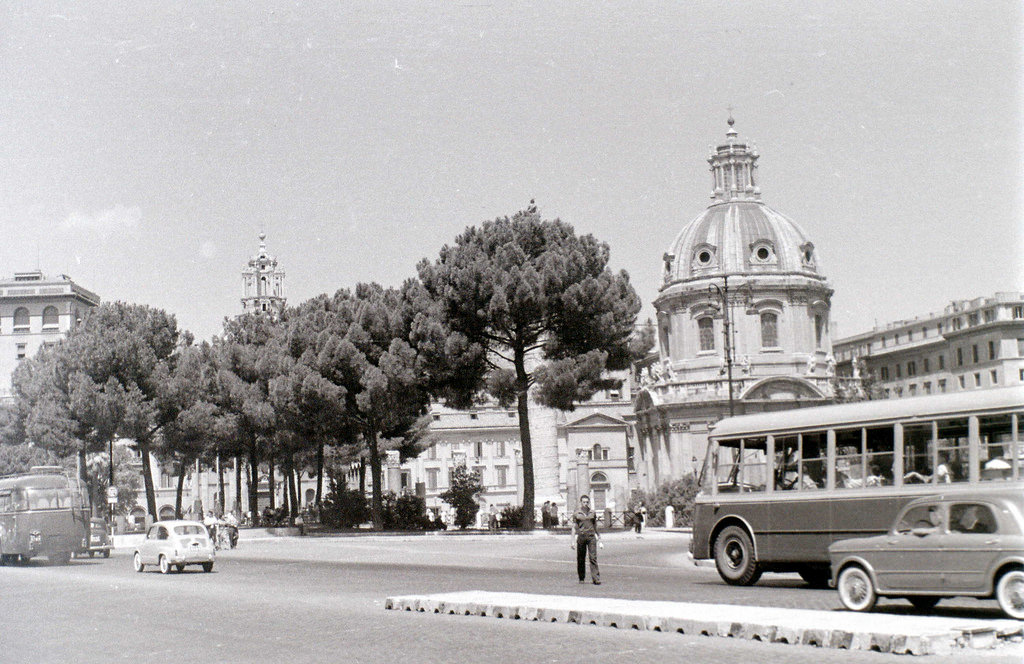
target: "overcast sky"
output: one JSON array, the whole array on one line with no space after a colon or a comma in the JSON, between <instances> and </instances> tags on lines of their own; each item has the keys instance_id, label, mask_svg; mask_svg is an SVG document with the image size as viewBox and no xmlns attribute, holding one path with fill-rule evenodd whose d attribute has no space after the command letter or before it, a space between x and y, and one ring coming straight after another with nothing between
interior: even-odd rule
<instances>
[{"instance_id":1,"label":"overcast sky","mask_svg":"<svg viewBox=\"0 0 1024 664\"><path fill-rule=\"evenodd\" d=\"M611 245L613 267L627 269L651 316L664 254L678 232L709 203L708 145L723 139L730 104L741 137L757 142L764 202L797 221L814 243L834 292L833 319L840 337L895 319L939 310L950 301L1023 288L1021 7L1018 2L694 3L515 3L469 0L462 4L316 2L156 3L129 11L123 3L6 3L0 17L0 277L38 267L50 275L65 273L103 298L163 307L202 339L220 332L222 318L241 313L242 269L265 230L268 248L283 264L290 304L366 280L398 285L467 226L514 213L535 198L544 218L559 218Z\"/></svg>"}]
</instances>

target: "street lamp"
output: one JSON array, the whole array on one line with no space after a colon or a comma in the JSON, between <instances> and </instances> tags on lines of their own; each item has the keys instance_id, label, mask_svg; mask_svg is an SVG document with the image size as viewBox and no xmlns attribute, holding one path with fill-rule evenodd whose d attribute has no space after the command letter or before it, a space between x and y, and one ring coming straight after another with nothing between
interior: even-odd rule
<instances>
[{"instance_id":1,"label":"street lamp","mask_svg":"<svg viewBox=\"0 0 1024 664\"><path fill-rule=\"evenodd\" d=\"M723 332L725 339L724 347L728 389L729 417L734 415L733 356L733 348L731 328L731 308L729 298L730 292L727 273L723 278L723 283L721 287L713 283L708 286L708 294L713 297L717 296L720 300L723 317ZM748 302L752 299L752 290L748 282L739 287Z\"/></svg>"}]
</instances>

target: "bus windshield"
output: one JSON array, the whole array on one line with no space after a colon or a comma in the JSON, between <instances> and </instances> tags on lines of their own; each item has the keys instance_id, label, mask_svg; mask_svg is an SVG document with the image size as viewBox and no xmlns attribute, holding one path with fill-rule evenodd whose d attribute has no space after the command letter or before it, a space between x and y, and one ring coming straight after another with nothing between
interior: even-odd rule
<instances>
[{"instance_id":1,"label":"bus windshield","mask_svg":"<svg viewBox=\"0 0 1024 664\"><path fill-rule=\"evenodd\" d=\"M77 493L68 488L29 488L25 490L27 509L31 510L44 509L64 509L80 506L75 499Z\"/></svg>"}]
</instances>

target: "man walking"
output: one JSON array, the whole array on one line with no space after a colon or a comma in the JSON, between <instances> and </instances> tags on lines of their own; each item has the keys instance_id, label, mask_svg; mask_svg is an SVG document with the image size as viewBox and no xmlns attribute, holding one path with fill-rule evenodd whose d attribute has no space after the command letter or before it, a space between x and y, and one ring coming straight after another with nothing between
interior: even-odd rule
<instances>
[{"instance_id":1,"label":"man walking","mask_svg":"<svg viewBox=\"0 0 1024 664\"><path fill-rule=\"evenodd\" d=\"M580 498L580 504L579 508L572 517L572 534L571 547L576 550L577 558L577 568L579 583L585 583L586 577L586 562L589 557L592 584L599 585L601 584L597 559L597 549L599 545L603 548L597 528L597 514L590 509L590 497L584 494Z\"/></svg>"}]
</instances>

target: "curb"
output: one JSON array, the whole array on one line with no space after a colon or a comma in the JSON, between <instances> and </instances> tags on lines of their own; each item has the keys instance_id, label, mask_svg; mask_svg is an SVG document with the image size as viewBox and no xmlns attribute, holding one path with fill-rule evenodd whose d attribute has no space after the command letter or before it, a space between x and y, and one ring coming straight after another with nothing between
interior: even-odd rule
<instances>
[{"instance_id":1,"label":"curb","mask_svg":"<svg viewBox=\"0 0 1024 664\"><path fill-rule=\"evenodd\" d=\"M877 651L885 653L919 655L949 654L962 648L985 649L995 646L1000 640L1022 635L1024 623L1011 620L958 619L938 617L919 617L913 620L892 621L892 616L846 612L673 602L661 602L469 591L434 595L387 597L384 609L450 615L481 616L545 622L575 623L627 629L737 638L777 643L812 645L820 648Z\"/></svg>"}]
</instances>

